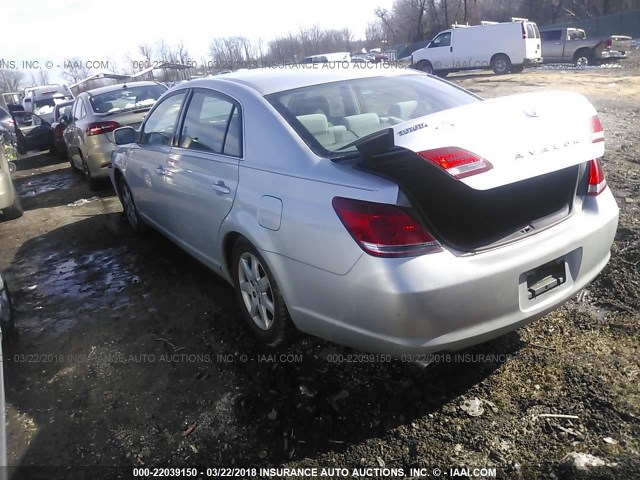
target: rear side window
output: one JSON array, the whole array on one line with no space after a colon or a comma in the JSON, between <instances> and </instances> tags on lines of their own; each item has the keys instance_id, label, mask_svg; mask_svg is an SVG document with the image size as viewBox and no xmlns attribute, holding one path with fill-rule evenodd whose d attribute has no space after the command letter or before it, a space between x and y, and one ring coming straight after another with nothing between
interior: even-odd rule
<instances>
[{"instance_id":1,"label":"rear side window","mask_svg":"<svg viewBox=\"0 0 640 480\"><path fill-rule=\"evenodd\" d=\"M560 30L552 30L550 31L544 31L540 32L540 33L542 40L547 41L558 41L560 40L562 35L562 31Z\"/></svg>"},{"instance_id":2,"label":"rear side window","mask_svg":"<svg viewBox=\"0 0 640 480\"><path fill-rule=\"evenodd\" d=\"M526 25L527 35L528 38L539 38L539 33L537 29L535 24L531 23L527 23Z\"/></svg>"}]
</instances>

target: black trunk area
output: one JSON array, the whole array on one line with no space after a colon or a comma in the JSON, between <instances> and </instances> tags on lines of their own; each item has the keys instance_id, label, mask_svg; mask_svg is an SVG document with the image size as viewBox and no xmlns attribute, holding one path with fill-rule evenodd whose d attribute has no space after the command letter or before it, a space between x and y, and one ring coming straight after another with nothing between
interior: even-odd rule
<instances>
[{"instance_id":1,"label":"black trunk area","mask_svg":"<svg viewBox=\"0 0 640 480\"><path fill-rule=\"evenodd\" d=\"M575 195L580 165L488 190L476 190L455 179L438 167L407 150L396 147L389 152L363 157L357 164L357 168L391 179L398 184L409 199L430 232L444 243L461 251L472 251L521 238L557 222L569 214Z\"/></svg>"}]
</instances>

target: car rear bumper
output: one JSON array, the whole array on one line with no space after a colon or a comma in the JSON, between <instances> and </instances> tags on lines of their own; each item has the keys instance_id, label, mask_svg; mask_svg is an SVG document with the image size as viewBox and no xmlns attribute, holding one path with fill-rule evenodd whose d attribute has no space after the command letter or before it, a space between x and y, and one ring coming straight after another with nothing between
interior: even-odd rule
<instances>
[{"instance_id":1,"label":"car rear bumper","mask_svg":"<svg viewBox=\"0 0 640 480\"><path fill-rule=\"evenodd\" d=\"M602 60L611 59L619 60L629 58L626 54L626 52L614 51L606 51L606 50L601 52L600 56Z\"/></svg>"},{"instance_id":2,"label":"car rear bumper","mask_svg":"<svg viewBox=\"0 0 640 480\"><path fill-rule=\"evenodd\" d=\"M93 178L105 178L109 176L109 167L111 160L111 156L112 152L115 147L113 143L111 143L105 134L86 137L85 147L87 151L86 159L87 165Z\"/></svg>"},{"instance_id":3,"label":"car rear bumper","mask_svg":"<svg viewBox=\"0 0 640 480\"><path fill-rule=\"evenodd\" d=\"M410 353L421 354L456 350L491 339L518 328L538 318L562 304L591 282L608 262L618 220L618 208L608 188L597 197L586 197L581 210L552 228L506 246L474 255L457 256L447 251L435 254L403 259L382 259L363 254L350 272L342 277L275 254L263 253L280 283L294 323L302 331L366 351L389 353L396 356ZM555 259L566 264L566 282L532 300L527 295L527 274Z\"/></svg>"}]
</instances>

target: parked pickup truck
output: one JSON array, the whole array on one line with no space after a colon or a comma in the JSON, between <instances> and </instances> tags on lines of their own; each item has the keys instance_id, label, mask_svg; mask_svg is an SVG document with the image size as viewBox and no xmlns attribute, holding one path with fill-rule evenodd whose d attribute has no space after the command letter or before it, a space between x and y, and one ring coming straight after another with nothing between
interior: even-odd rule
<instances>
[{"instance_id":1,"label":"parked pickup truck","mask_svg":"<svg viewBox=\"0 0 640 480\"><path fill-rule=\"evenodd\" d=\"M592 39L588 39L584 30L573 28L559 28L555 29L540 30L542 49L543 63L572 63L577 66L583 67L605 61L627 58L626 53L631 50L631 36L613 35L609 37L599 37Z\"/></svg>"}]
</instances>

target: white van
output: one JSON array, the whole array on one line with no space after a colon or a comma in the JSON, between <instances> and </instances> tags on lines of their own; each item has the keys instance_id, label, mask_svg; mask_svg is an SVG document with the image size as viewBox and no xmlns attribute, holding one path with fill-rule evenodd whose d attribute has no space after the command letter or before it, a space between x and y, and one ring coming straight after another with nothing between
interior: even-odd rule
<instances>
[{"instance_id":1,"label":"white van","mask_svg":"<svg viewBox=\"0 0 640 480\"><path fill-rule=\"evenodd\" d=\"M451 29L439 33L427 46L412 53L412 63L415 68L442 76L452 72L475 69L492 69L496 74L521 73L525 66L542 63L542 55L540 35L537 25L523 18L512 18L510 22L483 22L479 25L472 26L464 25L453 25Z\"/></svg>"},{"instance_id":2,"label":"white van","mask_svg":"<svg viewBox=\"0 0 640 480\"><path fill-rule=\"evenodd\" d=\"M68 86L56 84L48 85L25 88L25 96L23 100L23 106L25 111L37 114L41 116L51 114L56 104L64 101L73 99L74 97Z\"/></svg>"}]
</instances>

